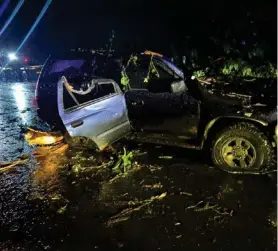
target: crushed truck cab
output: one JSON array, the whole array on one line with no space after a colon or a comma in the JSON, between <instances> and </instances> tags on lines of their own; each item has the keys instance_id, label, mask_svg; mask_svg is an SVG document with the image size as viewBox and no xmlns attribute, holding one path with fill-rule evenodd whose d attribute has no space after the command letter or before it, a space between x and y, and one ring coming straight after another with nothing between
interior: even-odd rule
<instances>
[{"instance_id":1,"label":"crushed truck cab","mask_svg":"<svg viewBox=\"0 0 278 251\"><path fill-rule=\"evenodd\" d=\"M182 71L166 58L160 55L147 52L133 58L132 63L130 59L127 67L119 64L119 60L101 55L90 55L83 60L82 55L77 58L57 59L50 60L44 67L38 85L39 103L40 113L44 115L49 115L49 108L55 115L55 107L57 107L58 115L54 121L61 121L62 125L72 137L86 137L91 139L99 149L103 149L114 142L124 137L142 142L168 145L201 150L205 149L210 151L212 160L215 166L232 173L260 173L273 168L273 162L275 154L275 140L277 120L277 106L272 102L266 103L274 97L264 99L262 104L257 98L255 104L249 94L235 94L234 90L228 90L227 93L212 91L207 88L205 84L193 78L185 76ZM46 118L51 124L53 120ZM121 81L124 75L125 81Z\"/></svg>"}]
</instances>

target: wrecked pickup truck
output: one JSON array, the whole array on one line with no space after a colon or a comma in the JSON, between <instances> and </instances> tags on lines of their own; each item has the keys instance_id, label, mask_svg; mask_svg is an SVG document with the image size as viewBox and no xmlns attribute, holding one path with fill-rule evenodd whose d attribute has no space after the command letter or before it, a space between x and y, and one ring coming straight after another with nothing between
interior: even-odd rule
<instances>
[{"instance_id":1,"label":"wrecked pickup truck","mask_svg":"<svg viewBox=\"0 0 278 251\"><path fill-rule=\"evenodd\" d=\"M275 102L262 104L254 103L249 95L234 95L224 94L218 95L205 88L203 83L193 78L185 76L171 61L159 54L145 53L135 57L134 63L124 67L118 59L92 53L86 56L77 54L68 56L49 58L43 68L36 87L36 94L39 117L61 130L65 129L71 137L86 137L91 139L99 149L103 149L114 142L124 137L144 142L168 145L210 151L214 165L226 171L234 173L259 173L273 168L277 133L277 107ZM123 92L123 77L128 79L125 83L127 88Z\"/></svg>"}]
</instances>

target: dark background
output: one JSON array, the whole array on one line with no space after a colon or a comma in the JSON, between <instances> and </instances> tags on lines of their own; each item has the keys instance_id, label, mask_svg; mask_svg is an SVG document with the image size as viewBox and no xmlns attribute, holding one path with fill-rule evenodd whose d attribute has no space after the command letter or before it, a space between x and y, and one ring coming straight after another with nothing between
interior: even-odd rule
<instances>
[{"instance_id":1,"label":"dark background","mask_svg":"<svg viewBox=\"0 0 278 251\"><path fill-rule=\"evenodd\" d=\"M116 33L112 44L115 49L128 51L149 49L161 52L167 55L184 54L193 49L197 49L199 54L206 55L212 54L221 55L223 47L227 44L244 52L248 48L256 46L264 47L264 58L276 61L276 54L277 33L276 26L277 16L276 0L261 1L257 0L253 1L228 1L218 0L214 1L198 0L191 1L125 0L118 1L108 0L93 1L89 0L53 0L45 15L24 46L21 51L28 55L44 58L50 53L55 53L61 50L79 47L92 48L101 48L108 44L113 29ZM0 44L6 49L14 51L21 42L38 15L46 0L26 0L23 6L7 29L0 38ZM11 0L11 3L0 19L0 25L3 25L17 3L17 0Z\"/></svg>"}]
</instances>

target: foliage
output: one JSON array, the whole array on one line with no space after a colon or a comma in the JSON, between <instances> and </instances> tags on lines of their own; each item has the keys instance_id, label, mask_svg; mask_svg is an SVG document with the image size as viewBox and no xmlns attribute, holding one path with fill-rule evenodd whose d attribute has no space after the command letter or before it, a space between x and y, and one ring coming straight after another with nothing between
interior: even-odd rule
<instances>
[{"instance_id":1,"label":"foliage","mask_svg":"<svg viewBox=\"0 0 278 251\"><path fill-rule=\"evenodd\" d=\"M272 63L268 62L262 65L257 65L249 63L248 62L241 59L233 60L235 59L226 59L223 64L216 69L214 68L210 68L208 67L203 70L199 70L194 72L193 75L198 78L203 78L208 77L213 75L215 76L228 75L232 77L242 77L265 78L277 78L277 69Z\"/></svg>"},{"instance_id":2,"label":"foliage","mask_svg":"<svg viewBox=\"0 0 278 251\"><path fill-rule=\"evenodd\" d=\"M125 92L127 90L130 88L130 84L129 82L130 80L126 72L127 68L132 64L136 66L138 66L137 61L138 61L138 57L134 55L131 55L127 63L126 67L123 67L123 69L121 73L121 83ZM155 75L158 79L159 78L159 74L153 61L153 55L152 55L149 63L147 76L145 77L143 81L144 83L148 83L151 75Z\"/></svg>"},{"instance_id":3,"label":"foliage","mask_svg":"<svg viewBox=\"0 0 278 251\"><path fill-rule=\"evenodd\" d=\"M157 78L158 76L159 78L159 74L153 62L153 56L152 54L150 61L148 69L148 71L147 75L144 79L144 83L148 83L150 76L150 74L155 74Z\"/></svg>"},{"instance_id":4,"label":"foliage","mask_svg":"<svg viewBox=\"0 0 278 251\"><path fill-rule=\"evenodd\" d=\"M262 9L266 8L268 13L269 9L262 2L260 11L251 10L254 6L241 6L238 10L238 15L233 14L232 18L228 21L221 19L225 16L220 17L211 13L211 17L209 17L207 25L200 25L198 32L201 36L200 38L197 33L187 33L182 40L178 54L186 56L187 61L186 68L193 66L196 70L194 73L195 76L201 78L213 75L218 76L224 75L234 77L274 78L277 78L276 61L277 48L273 31L275 32L276 28L276 23L271 15L266 16L262 20ZM225 57L223 64L216 69L205 69L206 66L210 64L212 58L217 58L220 57ZM243 12L241 8L247 8Z\"/></svg>"},{"instance_id":5,"label":"foliage","mask_svg":"<svg viewBox=\"0 0 278 251\"><path fill-rule=\"evenodd\" d=\"M113 172L118 173L124 173L131 169L132 167L132 163L133 153L131 152L127 153L125 146L123 149L124 150L123 154L119 155L119 158L116 164L113 168Z\"/></svg>"},{"instance_id":6,"label":"foliage","mask_svg":"<svg viewBox=\"0 0 278 251\"><path fill-rule=\"evenodd\" d=\"M134 54L132 54L129 59L126 66L124 67L123 68L121 72L121 83L125 92L126 91L129 89L130 89L129 78L126 72L126 70L129 66L131 64L137 65L137 63L138 57L133 55Z\"/></svg>"},{"instance_id":7,"label":"foliage","mask_svg":"<svg viewBox=\"0 0 278 251\"><path fill-rule=\"evenodd\" d=\"M129 78L126 73L124 69L121 73L121 83L125 92L126 90L130 89L129 80Z\"/></svg>"},{"instance_id":8,"label":"foliage","mask_svg":"<svg viewBox=\"0 0 278 251\"><path fill-rule=\"evenodd\" d=\"M68 205L66 205L62 207L57 210L58 215L59 214L61 214L65 213L67 206Z\"/></svg>"}]
</instances>

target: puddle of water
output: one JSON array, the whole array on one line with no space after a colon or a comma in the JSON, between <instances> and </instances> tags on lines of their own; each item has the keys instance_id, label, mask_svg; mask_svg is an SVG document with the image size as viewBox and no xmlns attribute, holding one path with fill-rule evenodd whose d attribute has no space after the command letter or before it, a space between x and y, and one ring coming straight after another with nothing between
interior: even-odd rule
<instances>
[{"instance_id":1,"label":"puddle of water","mask_svg":"<svg viewBox=\"0 0 278 251\"><path fill-rule=\"evenodd\" d=\"M37 165L38 167L33 174L34 183L37 185L41 184L46 181L53 180L58 180L59 176L58 172L60 167L63 166L63 163L66 163L66 158L65 154L68 148L68 144L62 144L52 147L39 147L34 151L35 155L37 155Z\"/></svg>"}]
</instances>

